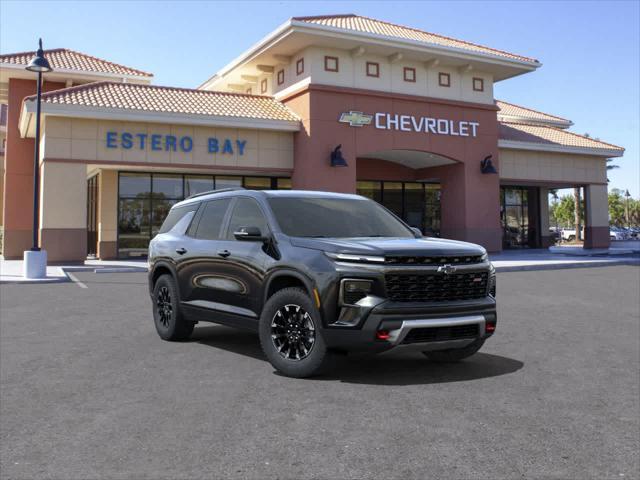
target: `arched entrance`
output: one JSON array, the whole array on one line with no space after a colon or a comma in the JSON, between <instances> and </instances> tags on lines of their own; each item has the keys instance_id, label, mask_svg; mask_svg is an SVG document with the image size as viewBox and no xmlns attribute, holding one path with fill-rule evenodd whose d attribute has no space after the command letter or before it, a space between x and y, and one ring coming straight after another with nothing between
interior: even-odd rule
<instances>
[{"instance_id":1,"label":"arched entrance","mask_svg":"<svg viewBox=\"0 0 640 480\"><path fill-rule=\"evenodd\" d=\"M362 155L357 160L357 193L377 201L395 213L409 224L422 230L424 234L431 236L441 236L441 186L437 168L457 164L455 160L433 153L414 150L395 149L374 152Z\"/></svg>"}]
</instances>

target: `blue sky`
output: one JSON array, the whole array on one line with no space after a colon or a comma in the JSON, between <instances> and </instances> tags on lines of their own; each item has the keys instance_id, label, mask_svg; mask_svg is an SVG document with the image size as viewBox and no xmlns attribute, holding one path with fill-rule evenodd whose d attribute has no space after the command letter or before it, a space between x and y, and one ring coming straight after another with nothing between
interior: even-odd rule
<instances>
[{"instance_id":1,"label":"blue sky","mask_svg":"<svg viewBox=\"0 0 640 480\"><path fill-rule=\"evenodd\" d=\"M536 72L496 84L496 97L571 119L575 124L572 131L591 135L626 148L624 157L615 161L621 168L610 172L610 186L629 190L635 198L640 196L640 1L578 2L468 1L398 2L298 1L216 2L192 1L140 2L110 1L64 2L60 1L36 2L0 0L0 52L7 53L34 49L39 35L43 37L45 48L66 47L155 73L155 84L195 87L236 56L292 16L340 13L355 13L438 33L537 58L544 65Z\"/></svg>"}]
</instances>

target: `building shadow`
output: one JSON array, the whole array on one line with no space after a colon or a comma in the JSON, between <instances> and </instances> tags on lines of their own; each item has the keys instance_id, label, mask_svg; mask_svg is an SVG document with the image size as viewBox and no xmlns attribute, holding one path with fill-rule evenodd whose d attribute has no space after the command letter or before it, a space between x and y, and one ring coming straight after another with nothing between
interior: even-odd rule
<instances>
[{"instance_id":1,"label":"building shadow","mask_svg":"<svg viewBox=\"0 0 640 480\"><path fill-rule=\"evenodd\" d=\"M308 381L337 381L358 384L399 386L404 385L420 385L472 381L514 373L524 367L524 362L512 358L480 352L459 363L441 364L430 362L421 352L397 350L378 355L357 354L340 356L336 359L335 366L325 374L308 379ZM266 362L267 360L261 349L257 334L221 326L196 327L192 336L192 341L204 345L251 357Z\"/></svg>"}]
</instances>

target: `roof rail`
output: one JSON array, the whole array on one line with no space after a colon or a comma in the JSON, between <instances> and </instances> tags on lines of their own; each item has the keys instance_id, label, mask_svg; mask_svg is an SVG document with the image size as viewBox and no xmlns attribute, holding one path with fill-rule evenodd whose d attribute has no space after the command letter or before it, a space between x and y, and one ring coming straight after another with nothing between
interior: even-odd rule
<instances>
[{"instance_id":1,"label":"roof rail","mask_svg":"<svg viewBox=\"0 0 640 480\"><path fill-rule=\"evenodd\" d=\"M242 187L228 187L230 188L225 188L221 189L206 191L198 193L191 195L185 199L190 199L206 195L225 192L241 190L246 190Z\"/></svg>"}]
</instances>

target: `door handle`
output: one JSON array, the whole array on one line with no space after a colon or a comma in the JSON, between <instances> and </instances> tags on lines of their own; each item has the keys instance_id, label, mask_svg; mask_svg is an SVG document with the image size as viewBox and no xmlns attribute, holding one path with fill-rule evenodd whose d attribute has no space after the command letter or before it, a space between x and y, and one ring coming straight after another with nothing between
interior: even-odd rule
<instances>
[{"instance_id":1,"label":"door handle","mask_svg":"<svg viewBox=\"0 0 640 480\"><path fill-rule=\"evenodd\" d=\"M176 249L176 253L180 254L181 255L185 254L188 251L184 248L183 247Z\"/></svg>"},{"instance_id":2,"label":"door handle","mask_svg":"<svg viewBox=\"0 0 640 480\"><path fill-rule=\"evenodd\" d=\"M221 257L226 258L230 256L231 254L231 252L225 249L226 250L221 250L216 253Z\"/></svg>"}]
</instances>

